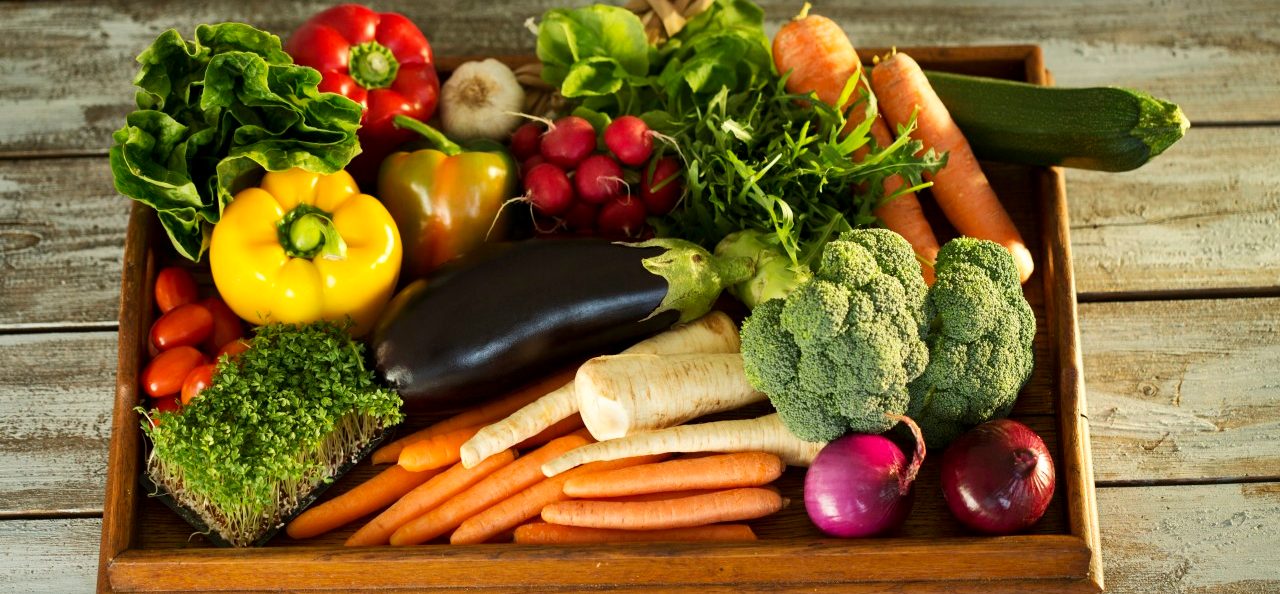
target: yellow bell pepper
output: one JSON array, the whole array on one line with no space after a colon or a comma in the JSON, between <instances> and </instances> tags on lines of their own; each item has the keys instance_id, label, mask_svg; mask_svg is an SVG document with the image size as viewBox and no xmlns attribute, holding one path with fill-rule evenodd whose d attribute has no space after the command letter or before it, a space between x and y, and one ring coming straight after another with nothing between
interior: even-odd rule
<instances>
[{"instance_id":1,"label":"yellow bell pepper","mask_svg":"<svg viewBox=\"0 0 1280 594\"><path fill-rule=\"evenodd\" d=\"M374 197L361 193L351 175L343 171L325 176L297 168L266 174L258 187L242 190L224 210L213 232L210 247L210 264L215 285L224 300L238 316L255 325L272 322L295 323L353 318L352 334L359 337L370 330L394 290L401 264L402 250L398 229L385 207Z\"/></svg>"}]
</instances>

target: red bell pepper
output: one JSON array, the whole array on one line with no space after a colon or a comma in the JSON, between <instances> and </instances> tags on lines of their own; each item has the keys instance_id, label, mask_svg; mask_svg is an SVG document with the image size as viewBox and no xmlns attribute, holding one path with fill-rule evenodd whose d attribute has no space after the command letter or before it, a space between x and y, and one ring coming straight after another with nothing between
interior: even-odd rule
<instances>
[{"instance_id":1,"label":"red bell pepper","mask_svg":"<svg viewBox=\"0 0 1280 594\"><path fill-rule=\"evenodd\" d=\"M374 182L381 161L401 144L416 137L412 131L396 128L391 121L400 114L425 122L434 114L439 94L439 80L434 67L431 47L422 32L404 16L396 13L379 13L359 4L343 4L316 14L291 35L285 48L297 63L320 70L323 77L318 90L341 94L359 103L364 109L359 136L362 152L347 168L364 186Z\"/></svg>"}]
</instances>

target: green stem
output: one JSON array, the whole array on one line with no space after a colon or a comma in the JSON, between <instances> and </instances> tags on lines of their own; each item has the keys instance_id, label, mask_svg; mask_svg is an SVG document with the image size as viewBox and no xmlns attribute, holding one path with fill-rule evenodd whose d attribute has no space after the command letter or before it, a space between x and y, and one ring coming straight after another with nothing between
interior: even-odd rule
<instances>
[{"instance_id":1,"label":"green stem","mask_svg":"<svg viewBox=\"0 0 1280 594\"><path fill-rule=\"evenodd\" d=\"M357 84L366 89L379 89L391 86L394 82L398 73L399 64L390 49L374 41L370 41L350 47L348 66L348 74Z\"/></svg>"},{"instance_id":2,"label":"green stem","mask_svg":"<svg viewBox=\"0 0 1280 594\"><path fill-rule=\"evenodd\" d=\"M666 311L678 311L680 315L679 322L684 323L698 318L709 312L724 289L749 278L755 273L753 259L741 257L716 257L702 247L687 241L671 238L661 238L633 244L625 244L635 247L664 247L664 253L642 260L642 265L651 273L664 278L668 283L667 293L660 305L648 317L654 317Z\"/></svg>"},{"instance_id":3,"label":"green stem","mask_svg":"<svg viewBox=\"0 0 1280 594\"><path fill-rule=\"evenodd\" d=\"M398 128L411 130L421 135L438 150L448 156L454 156L463 152L463 147L447 138L444 134L430 126L416 119L401 114L393 117L393 124Z\"/></svg>"},{"instance_id":4,"label":"green stem","mask_svg":"<svg viewBox=\"0 0 1280 594\"><path fill-rule=\"evenodd\" d=\"M295 258L313 259L317 257L328 259L340 260L345 258L347 246L335 227L329 213L307 204L300 204L284 216L277 225L278 239L286 254Z\"/></svg>"}]
</instances>

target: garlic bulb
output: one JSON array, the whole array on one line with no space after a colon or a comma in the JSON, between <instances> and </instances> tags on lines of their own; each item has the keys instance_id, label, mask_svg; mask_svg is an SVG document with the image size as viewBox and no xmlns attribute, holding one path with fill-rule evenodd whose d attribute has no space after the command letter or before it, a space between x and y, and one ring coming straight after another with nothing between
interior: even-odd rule
<instances>
[{"instance_id":1,"label":"garlic bulb","mask_svg":"<svg viewBox=\"0 0 1280 594\"><path fill-rule=\"evenodd\" d=\"M510 68L501 62L491 59L462 63L441 87L440 106L441 118L444 131L449 137L458 140L467 140L483 138L495 140L506 140L523 119L516 115L521 111L524 100L524 91Z\"/></svg>"}]
</instances>

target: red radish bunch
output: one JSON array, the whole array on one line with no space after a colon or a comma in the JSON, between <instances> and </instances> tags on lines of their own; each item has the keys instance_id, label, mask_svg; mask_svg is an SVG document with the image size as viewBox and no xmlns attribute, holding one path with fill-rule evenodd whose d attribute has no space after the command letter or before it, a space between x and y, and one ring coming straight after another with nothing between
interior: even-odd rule
<instances>
[{"instance_id":1,"label":"red radish bunch","mask_svg":"<svg viewBox=\"0 0 1280 594\"><path fill-rule=\"evenodd\" d=\"M540 222L539 231L545 234L568 232L575 235L598 235L611 238L638 239L652 234L645 217L665 215L673 209L682 194L680 162L671 157L655 157L653 147L654 134L639 117L623 116L611 122L604 131L602 141L588 121L578 116L565 116L552 123L549 129L536 122L525 123L513 133L510 142L511 154L520 162L526 197ZM596 150L601 143L607 150Z\"/></svg>"}]
</instances>

